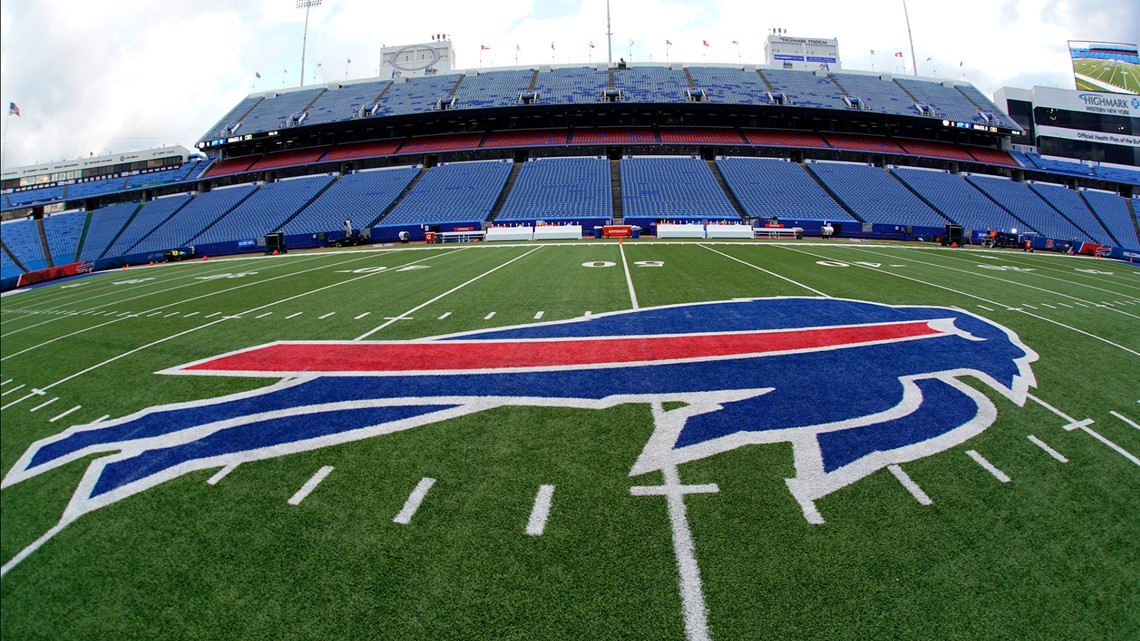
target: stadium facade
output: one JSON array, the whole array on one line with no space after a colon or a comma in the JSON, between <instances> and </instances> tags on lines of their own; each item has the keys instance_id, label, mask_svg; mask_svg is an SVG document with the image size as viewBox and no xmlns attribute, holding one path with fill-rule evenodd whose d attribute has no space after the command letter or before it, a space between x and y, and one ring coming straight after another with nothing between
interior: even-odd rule
<instances>
[{"instance_id":1,"label":"stadium facade","mask_svg":"<svg viewBox=\"0 0 1140 641\"><path fill-rule=\"evenodd\" d=\"M144 176L115 174L79 184L53 170L4 177L2 209L14 221L3 224L4 278L71 263L91 263L95 268L152 260L166 250L191 248L211 255L261 250L267 233L283 232L290 247L317 246L343 237L347 218L377 241L505 224L572 223L587 229L612 221L641 226L651 234L658 221L765 223L774 218L816 234L827 222L842 236L901 239L939 235L947 224L962 225L969 240L991 228L1024 235L1045 248L1066 249L1078 242L1132 252L1140 248L1133 195L1140 173L1115 166L1066 163L1011 149L1013 141L1042 134L1041 122L1020 123L969 83L817 68L812 71L753 65L667 64L612 67L603 63L412 74L251 94L218 119L196 144L202 159L181 150L182 162Z\"/></svg>"}]
</instances>

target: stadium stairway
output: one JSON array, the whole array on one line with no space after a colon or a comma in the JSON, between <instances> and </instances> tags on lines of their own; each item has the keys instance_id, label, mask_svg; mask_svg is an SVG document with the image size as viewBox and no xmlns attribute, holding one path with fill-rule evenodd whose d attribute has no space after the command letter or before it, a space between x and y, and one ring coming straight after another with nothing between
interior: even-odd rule
<instances>
[{"instance_id":1,"label":"stadium stairway","mask_svg":"<svg viewBox=\"0 0 1140 641\"><path fill-rule=\"evenodd\" d=\"M417 185L429 169L426 167L421 167L419 173L411 180L398 197L393 200L374 220L370 222L369 227L375 227L379 225L383 219L401 203L404 199Z\"/></svg>"},{"instance_id":2,"label":"stadium stairway","mask_svg":"<svg viewBox=\"0 0 1140 641\"><path fill-rule=\"evenodd\" d=\"M809 169L807 165L800 163L805 170L805 173L809 176L837 203L854 219L860 222L867 222L860 216L814 172Z\"/></svg>"},{"instance_id":3,"label":"stadium stairway","mask_svg":"<svg viewBox=\"0 0 1140 641\"><path fill-rule=\"evenodd\" d=\"M274 231L280 231L290 222L300 215L311 205L323 195L341 179L344 175L337 175L333 180L329 182L289 216L274 227Z\"/></svg>"},{"instance_id":4,"label":"stadium stairway","mask_svg":"<svg viewBox=\"0 0 1140 641\"><path fill-rule=\"evenodd\" d=\"M611 190L613 197L613 223L619 225L624 223L623 202L621 184L620 160L610 160L611 176Z\"/></svg>"},{"instance_id":5,"label":"stadium stairway","mask_svg":"<svg viewBox=\"0 0 1140 641\"><path fill-rule=\"evenodd\" d=\"M35 221L37 233L43 249L44 255L47 261L48 267L55 267L51 251L43 225L43 220L40 218Z\"/></svg>"},{"instance_id":6,"label":"stadium stairway","mask_svg":"<svg viewBox=\"0 0 1140 641\"><path fill-rule=\"evenodd\" d=\"M15 253L11 251L3 240L0 240L0 250L2 250L8 259L22 272L26 273L29 271L17 257Z\"/></svg>"},{"instance_id":7,"label":"stadium stairway","mask_svg":"<svg viewBox=\"0 0 1140 641\"><path fill-rule=\"evenodd\" d=\"M733 208L741 220L747 221L748 219L743 207L727 183L719 167L714 160L706 160L714 177L721 189L726 195Z\"/></svg>"},{"instance_id":8,"label":"stadium stairway","mask_svg":"<svg viewBox=\"0 0 1140 641\"><path fill-rule=\"evenodd\" d=\"M517 179L522 167L522 163L515 162L502 190L497 198L487 219L488 224L492 223L498 216L502 209Z\"/></svg>"},{"instance_id":9,"label":"stadium stairway","mask_svg":"<svg viewBox=\"0 0 1140 641\"><path fill-rule=\"evenodd\" d=\"M238 208L250 198L259 191L257 189L253 189L231 207L218 216L208 224L203 227L192 236L187 242L191 242L196 238L200 237L225 218L233 211Z\"/></svg>"},{"instance_id":10,"label":"stadium stairway","mask_svg":"<svg viewBox=\"0 0 1140 641\"><path fill-rule=\"evenodd\" d=\"M132 213L126 219L118 231L110 241L98 257L101 258L106 257L106 255L115 244L138 215L145 203L139 202Z\"/></svg>"}]
</instances>

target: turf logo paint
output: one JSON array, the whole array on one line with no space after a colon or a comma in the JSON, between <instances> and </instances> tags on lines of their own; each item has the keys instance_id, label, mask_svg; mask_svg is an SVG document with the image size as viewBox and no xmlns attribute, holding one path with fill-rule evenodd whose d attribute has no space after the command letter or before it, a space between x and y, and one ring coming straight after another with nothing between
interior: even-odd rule
<instances>
[{"instance_id":1,"label":"turf logo paint","mask_svg":"<svg viewBox=\"0 0 1140 641\"><path fill-rule=\"evenodd\" d=\"M271 343L169 369L161 374L279 378L266 388L220 398L152 407L119 419L75 427L32 444L1 481L4 488L79 459L94 456L61 519L61 524L187 473L287 455L402 431L497 407L544 406L600 409L626 403L685 403L679 408L657 414L654 432L630 471L635 476L750 445L786 442L793 446L796 475L785 482L810 522L823 522L814 502L886 466L916 460L965 442L994 423L997 407L972 385L984 384L1021 407L1035 380L1029 365L1038 358L1012 331L963 310L936 307L901 307L825 298L774 298L669 306L409 341Z\"/></svg>"}]
</instances>

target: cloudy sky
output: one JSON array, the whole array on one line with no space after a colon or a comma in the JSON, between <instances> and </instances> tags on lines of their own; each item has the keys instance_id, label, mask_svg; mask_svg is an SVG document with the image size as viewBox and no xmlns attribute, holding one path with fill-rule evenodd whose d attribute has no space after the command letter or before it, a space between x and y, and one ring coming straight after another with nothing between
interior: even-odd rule
<instances>
[{"instance_id":1,"label":"cloudy sky","mask_svg":"<svg viewBox=\"0 0 1140 641\"><path fill-rule=\"evenodd\" d=\"M0 0L0 101L17 103L22 116L5 118L4 167L176 144L191 145L245 94L299 84L305 11L289 0ZM512 2L324 0L310 14L305 84L375 76L381 46L428 41L435 33L450 33L462 69L494 66L514 66L517 45L520 65L550 64L552 48L556 63L602 61L606 56L606 0L516 0ZM776 26L793 36L838 38L844 69L902 72L894 51L905 51L909 72L910 56L902 0L817 0L779 3L760 0L610 0L615 60L664 62L668 38L671 62L762 63L764 36ZM920 75L968 79L989 95L1001 86L1028 87L1038 85L1073 88L1066 40L1140 41L1140 4L1134 0L910 0L908 5Z\"/></svg>"}]
</instances>

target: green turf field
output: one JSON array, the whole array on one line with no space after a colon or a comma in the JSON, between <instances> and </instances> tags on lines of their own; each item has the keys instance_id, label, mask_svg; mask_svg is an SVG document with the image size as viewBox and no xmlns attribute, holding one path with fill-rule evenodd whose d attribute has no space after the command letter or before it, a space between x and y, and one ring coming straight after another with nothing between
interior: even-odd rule
<instances>
[{"instance_id":1,"label":"green turf field","mask_svg":"<svg viewBox=\"0 0 1140 641\"><path fill-rule=\"evenodd\" d=\"M1078 90L1107 91L1118 91L1123 90L1128 93L1136 94L1140 93L1140 65L1125 62L1111 61L1096 59L1076 59L1074 63L1074 72L1078 75L1076 82ZM1098 82L1090 82L1079 76L1084 76ZM1117 89L1108 89L1112 87Z\"/></svg>"},{"instance_id":2,"label":"green turf field","mask_svg":"<svg viewBox=\"0 0 1140 641\"><path fill-rule=\"evenodd\" d=\"M557 244L419 246L193 262L107 273L6 296L0 306L0 466L7 479L0 495L0 637L18 639L1136 639L1140 635L1140 272L1136 266L1082 257L848 242L701 243L638 241ZM686 411L686 402L623 402L604 407L502 406L365 439L186 473L68 520L64 516L91 464L119 450L91 454L15 483L13 472L34 443L77 425L113 420L147 408L253 390L278 382L274 378L170 375L156 372L274 341L395 341L678 304L770 297L831 297L887 304L956 307L1008 328L1040 358L1031 364L1036 383L1023 407L982 384L973 386L997 408L996 422L964 443L862 478L816 501L823 523L811 524L785 482L798 473L789 443L744 446L632 477L631 469L665 414ZM793 405L807 411L824 399L806 391Z\"/></svg>"}]
</instances>

